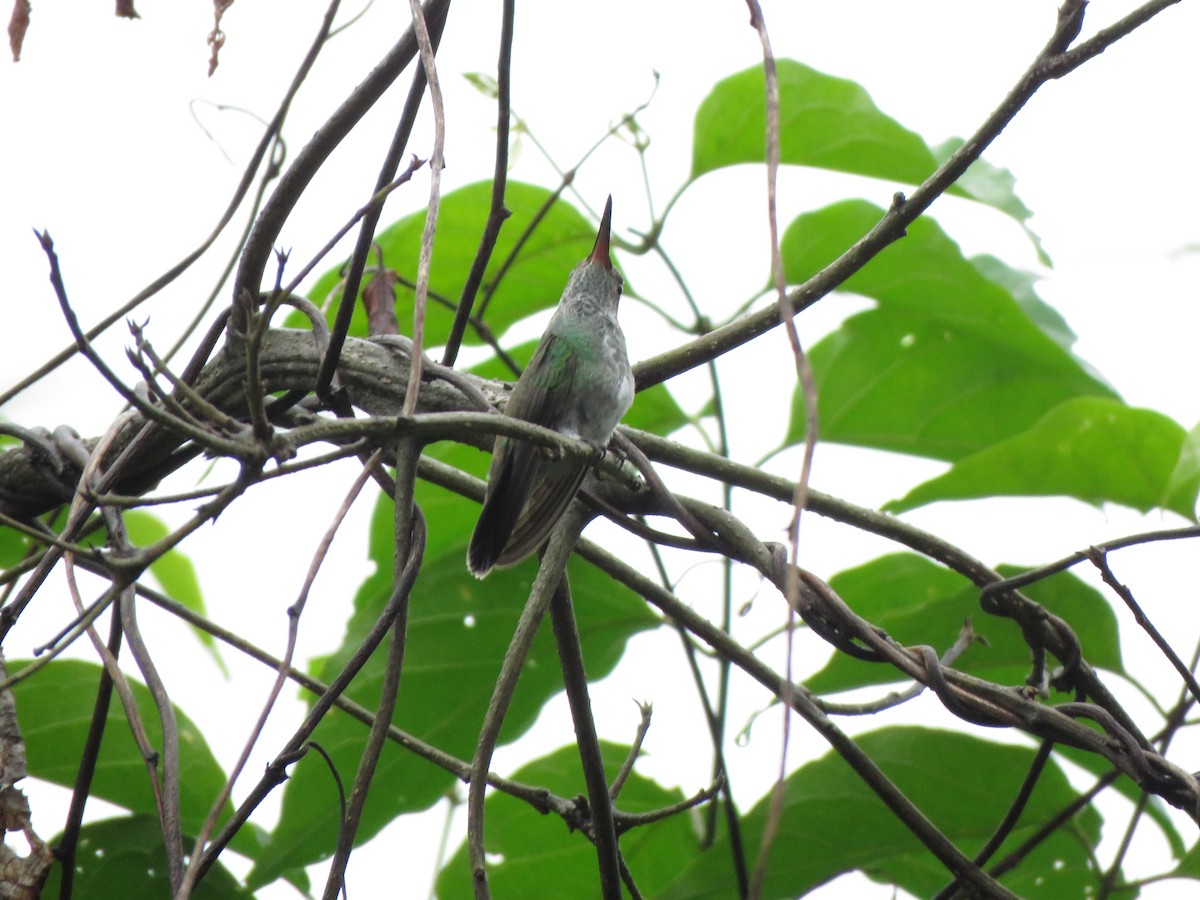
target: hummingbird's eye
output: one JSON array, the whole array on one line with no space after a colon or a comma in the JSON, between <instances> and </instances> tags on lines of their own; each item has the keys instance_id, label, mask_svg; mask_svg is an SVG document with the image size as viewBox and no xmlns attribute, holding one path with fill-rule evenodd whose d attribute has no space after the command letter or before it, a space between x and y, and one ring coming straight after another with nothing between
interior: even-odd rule
<instances>
[{"instance_id":1,"label":"hummingbird's eye","mask_svg":"<svg viewBox=\"0 0 1200 900\"><path fill-rule=\"evenodd\" d=\"M616 273L617 277L617 290L619 296L623 293L624 282L623 278L620 273Z\"/></svg>"}]
</instances>

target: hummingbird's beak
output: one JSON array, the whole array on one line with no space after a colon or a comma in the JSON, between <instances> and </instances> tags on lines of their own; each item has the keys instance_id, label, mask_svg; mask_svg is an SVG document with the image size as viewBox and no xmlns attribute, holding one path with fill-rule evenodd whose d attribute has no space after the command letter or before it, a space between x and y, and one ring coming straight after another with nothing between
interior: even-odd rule
<instances>
[{"instance_id":1,"label":"hummingbird's beak","mask_svg":"<svg viewBox=\"0 0 1200 900\"><path fill-rule=\"evenodd\" d=\"M586 260L592 263L600 263L607 270L612 271L612 264L610 254L610 239L612 200L610 195L606 204L593 250Z\"/></svg>"}]
</instances>

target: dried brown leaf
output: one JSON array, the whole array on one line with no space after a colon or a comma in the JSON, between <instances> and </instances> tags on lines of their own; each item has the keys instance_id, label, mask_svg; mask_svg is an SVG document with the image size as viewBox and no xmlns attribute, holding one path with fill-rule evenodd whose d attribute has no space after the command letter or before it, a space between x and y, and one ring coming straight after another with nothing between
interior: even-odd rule
<instances>
[{"instance_id":1,"label":"dried brown leaf","mask_svg":"<svg viewBox=\"0 0 1200 900\"><path fill-rule=\"evenodd\" d=\"M25 35L30 22L31 5L29 0L14 0L14 5L8 28L10 46L14 63L19 61Z\"/></svg>"},{"instance_id":2,"label":"dried brown leaf","mask_svg":"<svg viewBox=\"0 0 1200 900\"><path fill-rule=\"evenodd\" d=\"M371 336L399 334L398 321L395 310L397 274L392 270L379 269L361 293L368 320L368 331Z\"/></svg>"}]
</instances>

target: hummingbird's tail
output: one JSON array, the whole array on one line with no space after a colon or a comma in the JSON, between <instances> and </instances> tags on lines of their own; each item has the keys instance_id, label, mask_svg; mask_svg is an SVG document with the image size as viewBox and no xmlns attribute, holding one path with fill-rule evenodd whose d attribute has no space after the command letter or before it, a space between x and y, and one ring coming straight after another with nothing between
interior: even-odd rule
<instances>
[{"instance_id":1,"label":"hummingbird's tail","mask_svg":"<svg viewBox=\"0 0 1200 900\"><path fill-rule=\"evenodd\" d=\"M503 459L498 471L490 473L487 494L468 547L467 562L469 571L478 578L484 578L497 562L513 530L530 489L534 465L513 466L515 453L503 454L498 448L497 455Z\"/></svg>"},{"instance_id":2,"label":"hummingbird's tail","mask_svg":"<svg viewBox=\"0 0 1200 900\"><path fill-rule=\"evenodd\" d=\"M588 470L586 466L540 460L528 445L519 445L502 454L503 461L498 471L490 475L488 492L468 548L467 563L469 571L479 578L485 577L494 566L505 567L517 564L538 549L575 495Z\"/></svg>"},{"instance_id":3,"label":"hummingbird's tail","mask_svg":"<svg viewBox=\"0 0 1200 900\"><path fill-rule=\"evenodd\" d=\"M496 538L496 530L494 525L487 525L482 513L468 546L467 563L469 571L478 578L482 579L489 573L494 566L503 548ZM484 514L488 508L484 506Z\"/></svg>"},{"instance_id":4,"label":"hummingbird's tail","mask_svg":"<svg viewBox=\"0 0 1200 900\"><path fill-rule=\"evenodd\" d=\"M589 468L577 465L569 466L557 465L545 475L532 491L521 516L515 524L505 546L494 564L503 567L517 564L540 547L575 496Z\"/></svg>"}]
</instances>

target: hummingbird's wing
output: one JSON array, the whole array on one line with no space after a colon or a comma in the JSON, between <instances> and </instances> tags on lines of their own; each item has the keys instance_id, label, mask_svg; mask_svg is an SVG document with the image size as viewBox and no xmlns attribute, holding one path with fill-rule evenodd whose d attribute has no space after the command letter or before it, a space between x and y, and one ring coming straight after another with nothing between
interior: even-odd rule
<instances>
[{"instance_id":1,"label":"hummingbird's wing","mask_svg":"<svg viewBox=\"0 0 1200 900\"><path fill-rule=\"evenodd\" d=\"M557 522L576 494L587 472L587 467L573 463L547 459L543 452L526 444L522 444L528 455L521 462L533 470L529 493L506 544L496 561L496 565L514 565L537 549ZM578 351L556 333L549 333L543 338L527 370L528 377L522 378L514 391L515 411L509 406L510 414L561 431L572 400L585 396L586 386L576 383L579 376Z\"/></svg>"},{"instance_id":2,"label":"hummingbird's wing","mask_svg":"<svg viewBox=\"0 0 1200 900\"><path fill-rule=\"evenodd\" d=\"M575 496L587 472L587 468L579 465L539 461L536 465L542 472L510 534L508 541L496 561L496 565L505 566L518 563L539 547Z\"/></svg>"},{"instance_id":3,"label":"hummingbird's wing","mask_svg":"<svg viewBox=\"0 0 1200 900\"><path fill-rule=\"evenodd\" d=\"M546 458L543 450L523 441L502 438L497 440L488 480L488 492L468 550L469 569L481 577L495 565L514 565L537 548L575 495L587 468ZM507 407L507 415L547 427L557 429L563 416L563 405L576 391L577 358L567 343L551 331L542 338L532 360L515 387Z\"/></svg>"},{"instance_id":4,"label":"hummingbird's wing","mask_svg":"<svg viewBox=\"0 0 1200 900\"><path fill-rule=\"evenodd\" d=\"M468 567L473 574L482 577L496 564L517 522L536 476L538 464L529 445L500 437L496 442L488 478L488 487L483 506L468 547Z\"/></svg>"}]
</instances>

